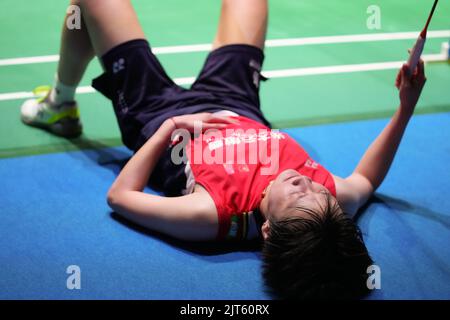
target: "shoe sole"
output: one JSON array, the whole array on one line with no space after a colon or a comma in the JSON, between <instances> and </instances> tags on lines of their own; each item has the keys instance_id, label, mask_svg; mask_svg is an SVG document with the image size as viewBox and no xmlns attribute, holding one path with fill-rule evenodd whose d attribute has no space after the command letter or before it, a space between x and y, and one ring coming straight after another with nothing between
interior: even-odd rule
<instances>
[{"instance_id":1,"label":"shoe sole","mask_svg":"<svg viewBox=\"0 0 450 320\"><path fill-rule=\"evenodd\" d=\"M71 139L76 138L80 136L82 132L82 127L81 123L79 119L62 119L50 125L46 124L29 122L22 118L21 121L27 125L35 127L46 130L58 136Z\"/></svg>"}]
</instances>

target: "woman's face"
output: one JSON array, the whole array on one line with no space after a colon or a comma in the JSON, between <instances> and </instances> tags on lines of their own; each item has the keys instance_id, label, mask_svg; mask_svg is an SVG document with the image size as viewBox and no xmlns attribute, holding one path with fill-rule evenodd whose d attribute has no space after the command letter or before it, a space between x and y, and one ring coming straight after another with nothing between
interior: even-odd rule
<instances>
[{"instance_id":1,"label":"woman's face","mask_svg":"<svg viewBox=\"0 0 450 320\"><path fill-rule=\"evenodd\" d=\"M276 179L271 182L266 191L266 197L268 197L268 210L266 217L274 220L278 220L294 216L304 217L308 216L307 212L303 209L311 210L318 213L328 206L329 201L336 201L327 188L320 184L313 181L308 177L301 174L295 170L291 169L287 169L279 174Z\"/></svg>"}]
</instances>

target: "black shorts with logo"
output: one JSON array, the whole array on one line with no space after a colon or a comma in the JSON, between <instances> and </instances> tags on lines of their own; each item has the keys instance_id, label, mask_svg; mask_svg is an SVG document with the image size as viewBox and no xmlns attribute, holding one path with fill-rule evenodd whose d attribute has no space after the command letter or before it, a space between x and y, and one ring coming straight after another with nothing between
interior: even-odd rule
<instances>
[{"instance_id":1,"label":"black shorts with logo","mask_svg":"<svg viewBox=\"0 0 450 320\"><path fill-rule=\"evenodd\" d=\"M138 39L121 44L107 52L101 59L105 72L93 81L92 86L112 101L124 144L132 150L137 151L155 132L166 119L177 115L228 110L262 123L270 127L270 123L265 118L260 109L259 90L260 81L265 79L260 74L264 57L263 50L249 45L227 45L210 52L198 77L189 89L182 88L170 79L154 54L146 40ZM184 166L176 166L170 161L169 150L161 158L151 178L152 187L162 190L169 194L177 194L185 185Z\"/></svg>"}]
</instances>

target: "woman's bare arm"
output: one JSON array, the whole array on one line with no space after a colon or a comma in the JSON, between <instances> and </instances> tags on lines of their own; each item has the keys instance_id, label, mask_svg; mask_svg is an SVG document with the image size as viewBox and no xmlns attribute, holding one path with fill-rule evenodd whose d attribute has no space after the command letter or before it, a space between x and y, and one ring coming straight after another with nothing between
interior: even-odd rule
<instances>
[{"instance_id":1,"label":"woman's bare arm","mask_svg":"<svg viewBox=\"0 0 450 320\"><path fill-rule=\"evenodd\" d=\"M204 113L203 114L185 115L166 120L157 131L128 162L114 182L109 191L107 200L111 208L119 214L132 221L150 229L184 240L211 240L215 238L218 230L217 213L213 200L206 191L191 194L177 197L166 197L149 194L143 191L156 164L164 150L168 147L173 130L178 129L193 130L195 122L199 121L203 122L203 129L221 128L231 121L225 117L219 117Z\"/></svg>"},{"instance_id":2,"label":"woman's bare arm","mask_svg":"<svg viewBox=\"0 0 450 320\"><path fill-rule=\"evenodd\" d=\"M399 89L400 101L399 107L388 124L380 134L369 147L359 162L353 173L345 179L335 177L338 200L347 212L353 214L366 202L371 195L380 185L386 176L393 161L406 128L411 117L426 81L424 70L424 64L421 60L414 75L410 75L408 65L403 65L397 77L396 84Z\"/></svg>"}]
</instances>

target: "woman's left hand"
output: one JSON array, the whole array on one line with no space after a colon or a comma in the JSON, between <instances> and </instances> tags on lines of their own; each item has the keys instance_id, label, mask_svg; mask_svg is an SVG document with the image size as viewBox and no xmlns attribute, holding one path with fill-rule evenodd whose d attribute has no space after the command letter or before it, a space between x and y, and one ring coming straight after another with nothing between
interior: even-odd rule
<instances>
[{"instance_id":1,"label":"woman's left hand","mask_svg":"<svg viewBox=\"0 0 450 320\"><path fill-rule=\"evenodd\" d=\"M202 132L209 129L220 129L224 128L228 125L238 123L238 120L232 117L226 116L221 116L215 115L211 113L199 113L195 114L191 114L173 117L168 120L172 121L176 129L185 129L192 133L194 131L195 127L200 128Z\"/></svg>"},{"instance_id":2,"label":"woman's left hand","mask_svg":"<svg viewBox=\"0 0 450 320\"><path fill-rule=\"evenodd\" d=\"M424 65L424 61L420 60L416 69L412 75L407 64L404 64L400 70L397 76L396 85L399 90L399 96L402 110L406 112L410 115L412 115L425 84L427 79L425 75Z\"/></svg>"}]
</instances>

